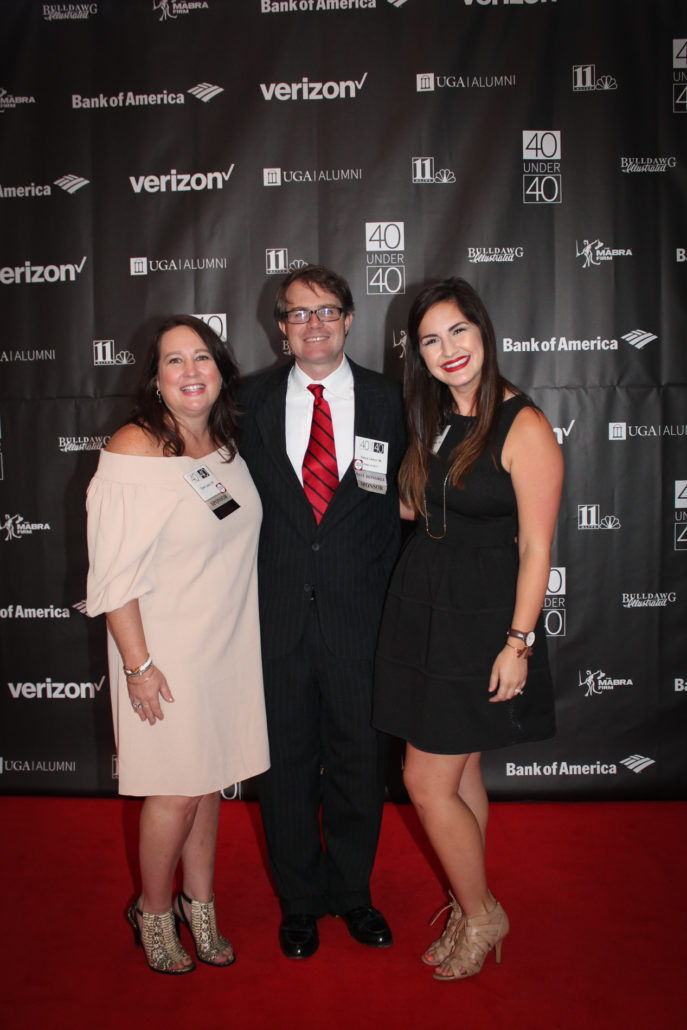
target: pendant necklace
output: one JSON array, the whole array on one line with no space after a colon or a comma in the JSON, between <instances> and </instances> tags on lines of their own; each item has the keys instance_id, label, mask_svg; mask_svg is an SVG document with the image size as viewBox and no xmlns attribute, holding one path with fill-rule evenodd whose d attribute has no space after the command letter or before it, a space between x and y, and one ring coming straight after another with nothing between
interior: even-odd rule
<instances>
[{"instance_id":1,"label":"pendant necklace","mask_svg":"<svg viewBox=\"0 0 687 1030\"><path fill-rule=\"evenodd\" d=\"M427 497L425 494L425 506L424 517L427 535L434 540L440 540L445 537L447 528L446 511L446 490L447 484L450 474L450 468L443 481L443 530L440 536L435 535L430 532L429 527Z\"/></svg>"}]
</instances>

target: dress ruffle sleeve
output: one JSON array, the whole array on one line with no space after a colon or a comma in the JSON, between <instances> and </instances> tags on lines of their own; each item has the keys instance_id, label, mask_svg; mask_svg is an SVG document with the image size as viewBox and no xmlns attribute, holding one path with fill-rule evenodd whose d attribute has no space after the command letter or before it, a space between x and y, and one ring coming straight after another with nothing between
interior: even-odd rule
<instances>
[{"instance_id":1,"label":"dress ruffle sleeve","mask_svg":"<svg viewBox=\"0 0 687 1030\"><path fill-rule=\"evenodd\" d=\"M154 557L160 532L179 502L178 494L158 487L114 481L96 476L90 482L87 493L87 537L89 561L86 604L88 615L94 616L123 607L129 601L143 596L155 588Z\"/></svg>"}]
</instances>

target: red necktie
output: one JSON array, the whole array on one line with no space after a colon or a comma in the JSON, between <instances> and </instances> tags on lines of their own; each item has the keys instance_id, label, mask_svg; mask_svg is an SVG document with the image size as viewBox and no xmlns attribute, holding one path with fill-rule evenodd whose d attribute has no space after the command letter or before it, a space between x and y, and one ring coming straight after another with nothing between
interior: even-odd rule
<instances>
[{"instance_id":1,"label":"red necktie","mask_svg":"<svg viewBox=\"0 0 687 1030\"><path fill-rule=\"evenodd\" d=\"M334 494L339 482L333 428L330 408L328 403L323 397L324 387L320 384L307 386L314 396L314 403L310 438L303 464L303 485L317 522L319 524Z\"/></svg>"}]
</instances>

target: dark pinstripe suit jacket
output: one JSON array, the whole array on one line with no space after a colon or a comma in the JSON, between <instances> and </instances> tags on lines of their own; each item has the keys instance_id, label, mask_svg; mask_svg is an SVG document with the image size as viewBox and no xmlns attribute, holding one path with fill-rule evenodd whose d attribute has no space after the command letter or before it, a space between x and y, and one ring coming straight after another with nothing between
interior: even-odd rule
<instances>
[{"instance_id":1,"label":"dark pinstripe suit jacket","mask_svg":"<svg viewBox=\"0 0 687 1030\"><path fill-rule=\"evenodd\" d=\"M358 487L352 464L348 468L319 526L286 452L285 431L285 398L290 364L248 378L243 382L239 398L242 414L241 450L263 502L263 519L259 552L259 583L262 645L265 658L275 658L291 652L301 637L313 590L324 640L331 651L340 658L373 658L386 586L399 549L400 525L396 476L406 443L400 389L395 381L360 366L348 359L353 373L355 401L355 434L390 442L387 495L373 494Z\"/></svg>"}]
</instances>

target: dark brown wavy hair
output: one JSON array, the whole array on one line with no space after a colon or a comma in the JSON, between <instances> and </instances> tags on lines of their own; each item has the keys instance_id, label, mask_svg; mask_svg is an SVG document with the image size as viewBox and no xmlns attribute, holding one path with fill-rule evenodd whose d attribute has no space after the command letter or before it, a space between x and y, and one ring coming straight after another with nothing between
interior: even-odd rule
<instances>
[{"instance_id":1,"label":"dark brown wavy hair","mask_svg":"<svg viewBox=\"0 0 687 1030\"><path fill-rule=\"evenodd\" d=\"M445 427L454 409L454 402L449 387L430 374L420 353L419 328L424 316L435 304L448 301L456 304L467 320L478 328L482 341L484 354L482 370L475 399L474 422L464 440L450 455L451 464L449 482L459 488L482 453L489 447L497 413L507 389L516 394L522 393L499 373L494 329L484 303L471 285L463 278L450 278L425 286L415 299L409 313L404 366L404 388L409 444L400 469L399 484L402 499L421 513L425 511L425 491L435 438Z\"/></svg>"},{"instance_id":2,"label":"dark brown wavy hair","mask_svg":"<svg viewBox=\"0 0 687 1030\"><path fill-rule=\"evenodd\" d=\"M179 326L186 326L193 330L206 345L220 373L222 382L220 392L209 413L208 428L212 440L217 448L225 448L230 462L238 451L239 433L236 399L236 393L239 381L239 371L228 342L224 342L205 322L191 315L181 314L168 317L155 329L144 362L140 381L128 421L144 429L163 445L163 455L168 456L180 456L184 454L184 444L177 421L158 395L157 384L161 339L166 332Z\"/></svg>"}]
</instances>

